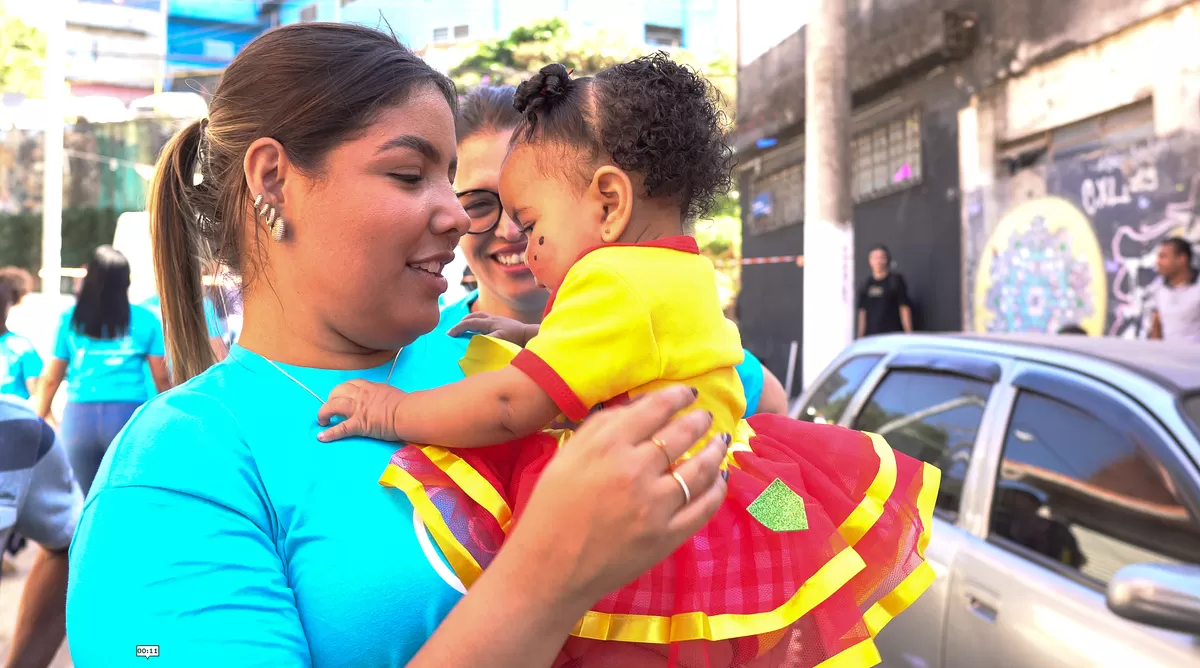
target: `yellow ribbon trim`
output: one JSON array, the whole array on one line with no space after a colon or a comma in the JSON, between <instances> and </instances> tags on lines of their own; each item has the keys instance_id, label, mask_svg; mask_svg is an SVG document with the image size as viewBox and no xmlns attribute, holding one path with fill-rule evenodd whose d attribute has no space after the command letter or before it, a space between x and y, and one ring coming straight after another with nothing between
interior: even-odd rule
<instances>
[{"instance_id":1,"label":"yellow ribbon trim","mask_svg":"<svg viewBox=\"0 0 1200 668\"><path fill-rule=\"evenodd\" d=\"M489 512L499 524L503 532L507 534L511 524L512 512L505 500L486 478L481 475L469 464L445 448L434 446L419 446L421 450L435 466L441 470L463 491L473 500Z\"/></svg>"},{"instance_id":2,"label":"yellow ribbon trim","mask_svg":"<svg viewBox=\"0 0 1200 668\"><path fill-rule=\"evenodd\" d=\"M897 474L897 468L894 451L882 436L873 433L863 432L870 440L879 459L879 467L876 475L866 492L866 496L838 528L838 532L849 545L856 545L874 525L882 515L885 503L894 490Z\"/></svg>"},{"instance_id":3,"label":"yellow ribbon trim","mask_svg":"<svg viewBox=\"0 0 1200 668\"><path fill-rule=\"evenodd\" d=\"M934 568L925 560L893 590L873 605L864 615L864 619L872 636L877 635L883 627L906 609L931 586L935 578ZM923 558L931 537L933 514L940 482L941 473L939 469L927 463L923 465L922 486L917 499L918 514L922 522L922 532L918 539L917 546L918 555Z\"/></svg>"},{"instance_id":4,"label":"yellow ribbon trim","mask_svg":"<svg viewBox=\"0 0 1200 668\"><path fill-rule=\"evenodd\" d=\"M405 470L393 464L389 464L379 480L381 484L397 488L404 492L417 511L452 568L465 587L469 588L482 572L482 568L465 547L455 538L439 512L429 497L421 483Z\"/></svg>"},{"instance_id":5,"label":"yellow ribbon trim","mask_svg":"<svg viewBox=\"0 0 1200 668\"><path fill-rule=\"evenodd\" d=\"M818 664L813 668L864 668L876 665L883 661L872 638L868 638Z\"/></svg>"},{"instance_id":6,"label":"yellow ribbon trim","mask_svg":"<svg viewBox=\"0 0 1200 668\"><path fill-rule=\"evenodd\" d=\"M788 601L776 609L760 613L711 615L701 612L688 612L669 616L619 614L590 611L576 624L570 635L597 640L659 644L697 640L713 641L741 637L748 637L771 632L788 626L827 599L865 568L865 562L853 548L847 546L809 578Z\"/></svg>"}]
</instances>

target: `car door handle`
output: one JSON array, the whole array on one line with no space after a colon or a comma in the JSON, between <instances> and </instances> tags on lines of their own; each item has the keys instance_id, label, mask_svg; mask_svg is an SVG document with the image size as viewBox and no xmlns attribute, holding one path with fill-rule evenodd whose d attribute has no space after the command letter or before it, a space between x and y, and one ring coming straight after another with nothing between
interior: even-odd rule
<instances>
[{"instance_id":1,"label":"car door handle","mask_svg":"<svg viewBox=\"0 0 1200 668\"><path fill-rule=\"evenodd\" d=\"M994 624L997 620L998 612L997 606L987 601L983 600L976 594L968 592L965 596L968 609L973 615L990 624Z\"/></svg>"}]
</instances>

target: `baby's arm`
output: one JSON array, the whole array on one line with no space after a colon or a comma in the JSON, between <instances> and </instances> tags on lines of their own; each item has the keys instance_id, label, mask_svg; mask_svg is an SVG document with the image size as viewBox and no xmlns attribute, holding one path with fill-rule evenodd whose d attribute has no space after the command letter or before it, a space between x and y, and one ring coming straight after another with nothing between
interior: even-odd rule
<instances>
[{"instance_id":1,"label":"baby's arm","mask_svg":"<svg viewBox=\"0 0 1200 668\"><path fill-rule=\"evenodd\" d=\"M336 388L318 414L318 422L325 427L334 416L344 416L346 420L319 434L320 441L330 441L356 435L392 441L403 441L451 447L482 447L498 444L534 433L547 426L561 412L548 394L524 372L513 366L474 375L455 383L432 390L407 394L389 386L353 380Z\"/></svg>"}]
</instances>

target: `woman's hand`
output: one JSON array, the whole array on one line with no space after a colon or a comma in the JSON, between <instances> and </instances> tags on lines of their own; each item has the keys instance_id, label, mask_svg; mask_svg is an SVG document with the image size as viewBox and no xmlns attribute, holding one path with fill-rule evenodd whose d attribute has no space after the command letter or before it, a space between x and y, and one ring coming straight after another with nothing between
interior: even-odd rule
<instances>
[{"instance_id":1,"label":"woman's hand","mask_svg":"<svg viewBox=\"0 0 1200 668\"><path fill-rule=\"evenodd\" d=\"M689 388L679 387L648 395L633 403L591 416L548 465L504 550L529 551L528 562L537 565L529 588L564 597L576 604L580 615L604 595L632 581L662 560L704 525L721 504L726 488L719 467L727 452L728 438L719 436L694 457L674 467L688 489L691 501L686 504L683 487L667 467L697 442L711 426L711 414L695 410L672 421L673 417L693 403L696 397Z\"/></svg>"},{"instance_id":2,"label":"woman's hand","mask_svg":"<svg viewBox=\"0 0 1200 668\"><path fill-rule=\"evenodd\" d=\"M540 329L539 325L530 325L511 319L479 312L469 314L456 325L448 331L448 335L456 337L468 333L482 334L507 341L523 347L537 334Z\"/></svg>"},{"instance_id":3,"label":"woman's hand","mask_svg":"<svg viewBox=\"0 0 1200 668\"><path fill-rule=\"evenodd\" d=\"M686 504L683 488L667 467L707 432L713 418L702 410L672 418L693 403L696 395L686 387L675 387L648 395L632 403L591 416L544 470L528 503L498 555L408 666L414 668L468 665L483 668L522 668L551 665L577 621L604 595L632 581L665 558L704 525L717 510L727 491L719 468L728 448L728 436L715 438L700 453L674 467L691 494Z\"/></svg>"}]
</instances>

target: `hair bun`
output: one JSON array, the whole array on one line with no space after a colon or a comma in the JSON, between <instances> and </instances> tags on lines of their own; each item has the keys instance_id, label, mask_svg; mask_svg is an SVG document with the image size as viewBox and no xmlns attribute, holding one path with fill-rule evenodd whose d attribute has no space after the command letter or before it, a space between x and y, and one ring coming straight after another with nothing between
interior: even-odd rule
<instances>
[{"instance_id":1,"label":"hair bun","mask_svg":"<svg viewBox=\"0 0 1200 668\"><path fill-rule=\"evenodd\" d=\"M570 90L572 83L569 76L570 72L565 66L559 63L553 63L541 68L538 73L518 86L514 99L514 106L518 112L525 114L544 111L551 105L565 97Z\"/></svg>"}]
</instances>

